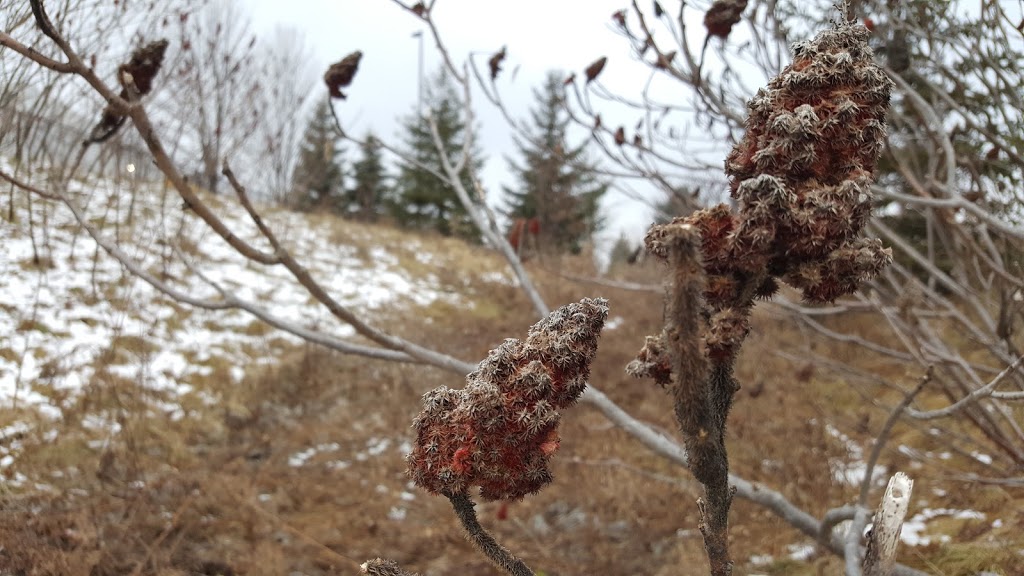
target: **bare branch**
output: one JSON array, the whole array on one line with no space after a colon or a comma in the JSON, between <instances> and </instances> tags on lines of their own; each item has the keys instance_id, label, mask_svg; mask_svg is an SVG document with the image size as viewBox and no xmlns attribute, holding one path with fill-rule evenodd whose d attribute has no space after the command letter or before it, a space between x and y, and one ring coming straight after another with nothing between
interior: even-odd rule
<instances>
[{"instance_id":1,"label":"bare branch","mask_svg":"<svg viewBox=\"0 0 1024 576\"><path fill-rule=\"evenodd\" d=\"M865 465L864 477L862 481L856 514L846 536L845 553L846 576L861 576L860 543L864 529L867 523L867 513L866 506L873 480L873 473L882 449L886 443L893 427L904 411L931 380L933 367L929 367L917 386L893 409L876 438L871 452ZM891 481L882 505L885 508L892 485ZM880 509L879 518L886 516ZM874 541L880 536L874 535L870 541ZM865 557L865 567L868 561ZM891 558L888 565L891 566Z\"/></svg>"},{"instance_id":2,"label":"bare branch","mask_svg":"<svg viewBox=\"0 0 1024 576\"><path fill-rule=\"evenodd\" d=\"M275 260L285 267L302 286L335 317L351 326L360 334L389 349L402 352L412 357L433 365L457 371L462 370L468 366L462 361L387 333L372 326L335 299L313 278L308 269L301 265L281 243L273 232L263 222L249 200L246 192L234 176L229 167L225 164L224 173L228 178L240 201L275 251Z\"/></svg>"},{"instance_id":3,"label":"bare branch","mask_svg":"<svg viewBox=\"0 0 1024 576\"><path fill-rule=\"evenodd\" d=\"M995 396L995 388L1006 378L1020 368L1024 361L1024 356L1021 356L988 383L976 389L956 402L944 408L925 412L907 408L906 412L912 418L919 420L928 420L946 417L953 415L965 408L972 405L982 399ZM1000 393L1000 397L1014 399L1024 397L1024 393L1012 392Z\"/></svg>"},{"instance_id":4,"label":"bare branch","mask_svg":"<svg viewBox=\"0 0 1024 576\"><path fill-rule=\"evenodd\" d=\"M873 481L873 474L875 466L896 422L917 396L932 379L933 369L930 365L925 374L914 389L905 395L901 401L891 412L875 439L873 445L872 450L865 464L865 475L861 485L858 501L858 505L862 507L866 506Z\"/></svg>"},{"instance_id":5,"label":"bare branch","mask_svg":"<svg viewBox=\"0 0 1024 576\"><path fill-rule=\"evenodd\" d=\"M431 114L427 118L438 153L441 164L446 176L445 180L455 191L476 226L493 245L497 247L510 265L538 315L542 317L547 315L548 308L530 278L518 257L506 239L484 221L477 203L473 201L464 186L457 170L451 165L448 154L440 135L436 121Z\"/></svg>"},{"instance_id":6,"label":"bare branch","mask_svg":"<svg viewBox=\"0 0 1024 576\"><path fill-rule=\"evenodd\" d=\"M59 62L43 55L31 48L20 43L5 32L0 31L0 46L10 49L38 64L48 69L61 73L76 73L76 68L69 63Z\"/></svg>"}]
</instances>

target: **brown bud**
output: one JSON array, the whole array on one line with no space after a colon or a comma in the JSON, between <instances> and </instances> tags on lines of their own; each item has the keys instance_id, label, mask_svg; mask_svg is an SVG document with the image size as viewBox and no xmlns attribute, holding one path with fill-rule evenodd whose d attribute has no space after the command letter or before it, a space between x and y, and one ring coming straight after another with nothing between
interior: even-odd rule
<instances>
[{"instance_id":1,"label":"brown bud","mask_svg":"<svg viewBox=\"0 0 1024 576\"><path fill-rule=\"evenodd\" d=\"M705 14L704 24L708 32L709 36L716 36L722 38L727 38L730 33L733 26L738 23L747 5L747 0L715 0L712 5Z\"/></svg>"},{"instance_id":2,"label":"brown bud","mask_svg":"<svg viewBox=\"0 0 1024 576\"><path fill-rule=\"evenodd\" d=\"M664 70L669 68L673 59L676 55L676 51L671 51L664 54L659 54L656 62L655 63L655 68Z\"/></svg>"},{"instance_id":3,"label":"brown bud","mask_svg":"<svg viewBox=\"0 0 1024 576\"><path fill-rule=\"evenodd\" d=\"M348 55L338 62L330 66L324 76L324 80L328 88L332 98L346 99L346 95L340 89L349 86L354 78L358 68L362 55L362 51L356 51Z\"/></svg>"},{"instance_id":4,"label":"brown bud","mask_svg":"<svg viewBox=\"0 0 1024 576\"><path fill-rule=\"evenodd\" d=\"M596 79L602 71L607 61L607 57L601 57L588 66L585 70L586 80L587 84Z\"/></svg>"},{"instance_id":5,"label":"brown bud","mask_svg":"<svg viewBox=\"0 0 1024 576\"><path fill-rule=\"evenodd\" d=\"M503 46L501 50L496 53L489 59L488 63L490 71L490 76L492 81L496 79L501 69L502 63L506 56L506 47Z\"/></svg>"}]
</instances>

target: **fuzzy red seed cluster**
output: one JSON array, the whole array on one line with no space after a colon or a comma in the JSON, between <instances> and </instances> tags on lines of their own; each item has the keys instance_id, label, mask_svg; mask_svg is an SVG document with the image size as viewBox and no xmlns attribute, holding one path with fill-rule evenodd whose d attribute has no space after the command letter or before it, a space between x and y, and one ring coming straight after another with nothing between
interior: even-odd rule
<instances>
[{"instance_id":1,"label":"fuzzy red seed cluster","mask_svg":"<svg viewBox=\"0 0 1024 576\"><path fill-rule=\"evenodd\" d=\"M441 387L424 394L422 410L414 421L416 440L413 451L407 457L409 474L416 484L433 493L453 494L464 493L472 486L480 486L482 498L489 500L519 499L538 490L551 481L548 460L558 447L559 410L573 405L585 389L591 363L596 353L598 337L609 312L605 299L585 299L559 308L532 327L525 341L508 339L489 354L467 378L467 386L460 390Z\"/></svg>"},{"instance_id":2,"label":"fuzzy red seed cluster","mask_svg":"<svg viewBox=\"0 0 1024 576\"><path fill-rule=\"evenodd\" d=\"M753 297L769 297L777 290L776 278L802 290L805 300L825 303L856 290L860 283L876 275L892 258L879 240L859 237L870 215L872 197L871 186L875 165L885 137L885 119L892 83L875 63L866 42L870 32L860 25L845 25L821 33L812 40L794 45L794 61L750 101L746 135L727 157L726 166L738 212L721 205L694 213L682 221L697 227L702 236L702 251L707 277L707 301L715 309L742 305Z\"/></svg>"}]
</instances>

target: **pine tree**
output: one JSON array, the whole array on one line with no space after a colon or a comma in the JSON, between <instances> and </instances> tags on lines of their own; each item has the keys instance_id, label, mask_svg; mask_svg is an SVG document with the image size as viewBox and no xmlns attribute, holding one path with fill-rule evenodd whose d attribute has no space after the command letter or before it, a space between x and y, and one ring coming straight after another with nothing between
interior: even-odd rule
<instances>
[{"instance_id":1,"label":"pine tree","mask_svg":"<svg viewBox=\"0 0 1024 576\"><path fill-rule=\"evenodd\" d=\"M585 154L585 143L573 148L567 143L567 130L570 120L563 107L563 74L550 72L541 89L533 91L538 105L531 112L533 131L526 140L516 141L522 161L509 163L519 182L513 187L504 187L504 192L509 198L505 212L515 225L517 221L535 219L539 225L538 244L541 251L578 253L587 239L603 225L599 212L599 200L609 187L609 183L599 180Z\"/></svg>"},{"instance_id":2,"label":"pine tree","mask_svg":"<svg viewBox=\"0 0 1024 576\"><path fill-rule=\"evenodd\" d=\"M334 129L332 115L327 101L323 100L318 105L305 132L300 151L298 163L294 173L290 204L292 208L302 211L325 210L336 212L344 208L345 184L340 157L343 151L338 144Z\"/></svg>"},{"instance_id":3,"label":"pine tree","mask_svg":"<svg viewBox=\"0 0 1024 576\"><path fill-rule=\"evenodd\" d=\"M354 187L349 191L349 209L360 219L367 221L372 221L376 219L379 213L380 207L387 194L387 175L382 160L379 143L375 136L371 133L365 137L364 142L360 147L361 157L353 166Z\"/></svg>"},{"instance_id":4,"label":"pine tree","mask_svg":"<svg viewBox=\"0 0 1024 576\"><path fill-rule=\"evenodd\" d=\"M416 163L400 163L391 211L397 223L405 227L435 230L446 236L456 236L479 242L479 234L453 188L421 165L443 174L440 154L436 146L427 120L414 114L405 121L407 153ZM452 165L457 163L462 153L466 128L462 115L462 104L450 79L442 68L428 83L425 103L436 123L440 137ZM475 177L484 162L475 146L470 160L460 176L467 191L473 192Z\"/></svg>"},{"instance_id":5,"label":"pine tree","mask_svg":"<svg viewBox=\"0 0 1024 576\"><path fill-rule=\"evenodd\" d=\"M625 233L620 232L619 237L611 249L609 255L609 271L619 268L634 261L637 253L640 246L626 237Z\"/></svg>"}]
</instances>

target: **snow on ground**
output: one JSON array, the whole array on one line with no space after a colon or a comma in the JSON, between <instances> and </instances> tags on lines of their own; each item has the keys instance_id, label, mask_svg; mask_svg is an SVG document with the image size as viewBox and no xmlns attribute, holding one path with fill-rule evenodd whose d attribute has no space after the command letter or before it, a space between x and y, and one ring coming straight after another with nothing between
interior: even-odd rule
<instances>
[{"instance_id":1,"label":"snow on ground","mask_svg":"<svg viewBox=\"0 0 1024 576\"><path fill-rule=\"evenodd\" d=\"M826 432L844 446L847 452L847 458L840 460L830 460L829 464L834 478L838 482L857 487L863 483L867 470L864 452L860 445L831 424L826 424ZM876 464L872 471L871 483L878 485L885 482L887 470L884 465Z\"/></svg>"},{"instance_id":2,"label":"snow on ground","mask_svg":"<svg viewBox=\"0 0 1024 576\"><path fill-rule=\"evenodd\" d=\"M964 520L984 520L986 516L981 512L970 510L938 509L925 509L904 522L900 537L903 543L912 546L926 546L935 541L943 544L951 540L949 535L926 535L927 529L927 522L935 518L944 516Z\"/></svg>"},{"instance_id":3,"label":"snow on ground","mask_svg":"<svg viewBox=\"0 0 1024 576\"><path fill-rule=\"evenodd\" d=\"M26 426L15 414L58 418L99 369L159 393L165 401L159 408L183 416L173 398L202 393L205 404L218 401L193 386L195 379L222 369L231 380L240 380L248 366L274 362L276 347L299 339L268 327L241 310L203 310L175 302L132 274L97 246L63 205L33 200L30 213L24 194L17 194L15 220L0 219L0 409L0 440L16 434ZM132 226L127 225L128 203L126 191L113 181L71 184L71 193L109 238L119 237L121 249L162 280L193 296L215 300L221 295L184 264L171 245L175 245L208 280L290 322L341 337L353 336L353 329L330 316L281 265L269 267L246 260L191 212L183 209L180 198L153 185L138 193ZM458 303L458 294L443 289L432 272L413 274L402 268L398 251L430 251L423 246L376 246L368 228L268 208L264 216L286 246L336 300L371 319L382 311L429 305L438 300ZM240 206L226 198L213 198L209 203L230 229L262 250L271 250ZM0 468L10 464L5 443L0 443ZM12 167L0 158L0 167L10 174ZM442 254L433 258L439 266L446 263ZM336 240L339 233L357 242Z\"/></svg>"}]
</instances>

